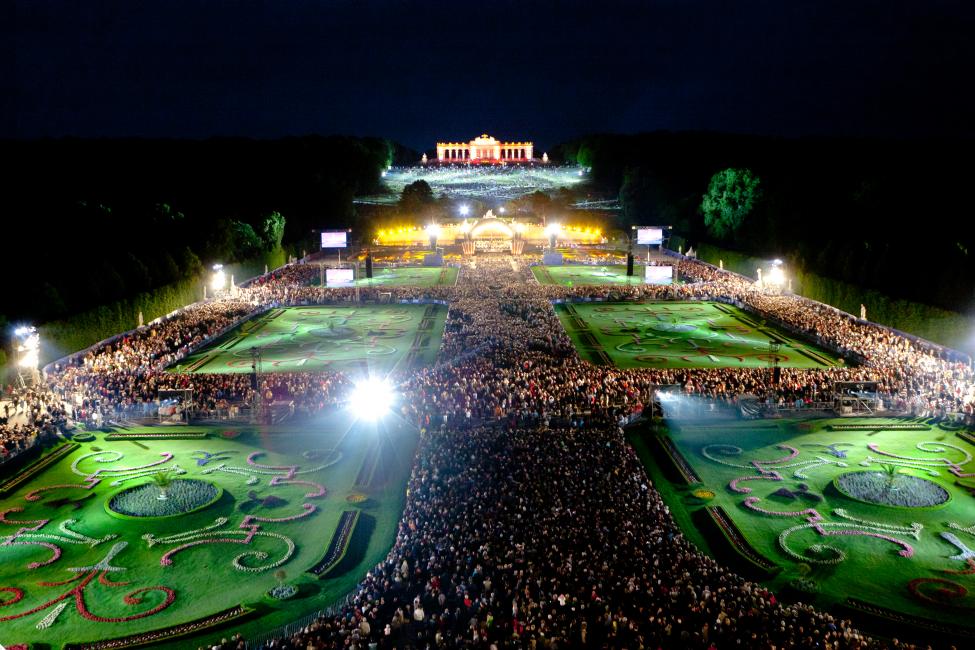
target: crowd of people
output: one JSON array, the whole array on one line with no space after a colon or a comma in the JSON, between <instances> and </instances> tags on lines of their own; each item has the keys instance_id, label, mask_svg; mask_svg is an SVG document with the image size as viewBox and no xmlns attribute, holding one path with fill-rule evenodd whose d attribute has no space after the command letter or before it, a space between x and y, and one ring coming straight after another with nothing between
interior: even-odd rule
<instances>
[{"instance_id":1,"label":"crowd of people","mask_svg":"<svg viewBox=\"0 0 975 650\"><path fill-rule=\"evenodd\" d=\"M67 423L67 417L61 401L55 393L42 387L33 387L10 392L6 397L0 396L0 465L27 450L55 439L58 433Z\"/></svg>"},{"instance_id":2,"label":"crowd of people","mask_svg":"<svg viewBox=\"0 0 975 650\"><path fill-rule=\"evenodd\" d=\"M731 402L747 392L801 404L825 393L834 381L876 381L891 405L907 398L930 415L958 414L972 423L972 369L939 349L799 297L769 295L745 279L693 260L679 260L677 272L687 283L675 286L567 287L538 285L523 260L509 256L480 256L463 267L456 286L385 288L395 300L443 300L449 305L439 361L426 369L400 369L394 377L403 395L400 411L422 430L405 509L394 546L386 560L368 574L340 613L314 622L294 636L267 642L271 648L513 647L748 648L858 648L882 646L840 620L801 604L787 604L699 552L684 538L622 433L621 421L650 402L660 384L709 400ZM815 370L783 369L777 383L766 369L622 369L594 365L580 359L553 309L553 300L643 300L647 299L722 300L736 303L862 363ZM254 313L271 307L353 299L353 290L316 288L317 267L297 264L278 270L238 290L236 297L189 307L175 316L96 347L48 373L49 392L24 400L19 409L44 399L46 414L57 397L80 411L113 408L117 414L152 407L161 388L191 388L202 411L251 401L254 389L247 375L170 374L163 369ZM337 373L263 374L259 388L269 400L287 396L311 414L343 400L350 381ZM363 300L379 299L378 291L361 290ZM235 639L219 647L240 647L244 641Z\"/></svg>"}]
</instances>

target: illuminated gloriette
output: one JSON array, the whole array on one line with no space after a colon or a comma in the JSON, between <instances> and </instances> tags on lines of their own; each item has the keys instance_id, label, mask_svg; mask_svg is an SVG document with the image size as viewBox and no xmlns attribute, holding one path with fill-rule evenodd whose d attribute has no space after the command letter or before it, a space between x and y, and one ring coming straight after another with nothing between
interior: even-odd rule
<instances>
[{"instance_id":1,"label":"illuminated gloriette","mask_svg":"<svg viewBox=\"0 0 975 650\"><path fill-rule=\"evenodd\" d=\"M525 163L533 161L533 142L500 142L487 134L483 134L466 143L437 142L437 162L444 163L462 162L467 163Z\"/></svg>"}]
</instances>

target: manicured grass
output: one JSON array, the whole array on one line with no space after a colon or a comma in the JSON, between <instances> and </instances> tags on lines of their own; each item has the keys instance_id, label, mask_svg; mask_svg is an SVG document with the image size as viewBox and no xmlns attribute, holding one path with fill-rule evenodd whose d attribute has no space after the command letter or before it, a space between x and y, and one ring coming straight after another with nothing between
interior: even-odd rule
<instances>
[{"instance_id":1,"label":"manicured grass","mask_svg":"<svg viewBox=\"0 0 975 650\"><path fill-rule=\"evenodd\" d=\"M811 577L821 588L817 597L803 596L821 606L840 604L850 597L908 615L969 628L975 627L969 612L975 604L972 594L949 600L936 581L921 585L922 592L941 602L924 602L911 594L907 584L914 579L945 579L971 589L970 576L948 573L968 570L965 560L951 559L962 551L941 535L948 532L969 548L975 548L975 533L952 528L950 522L968 528L975 518L975 498L959 483L973 485L973 479L955 477L946 461L956 463L960 474L975 474L974 446L959 436L934 426L928 431L885 430L884 426L902 421L875 419L873 431L828 431L829 421L800 422L794 421L758 422L726 421L705 424L671 423L671 438L715 497L705 505L722 506L757 552L783 568L782 574L768 583L777 590L796 577L801 560L813 566ZM898 466L903 473L933 481L952 493L951 502L935 508L896 508L872 505L846 497L833 487L833 478L846 472L867 469L882 471L881 464L900 460L885 453L916 459L914 467ZM678 523L685 527L695 511L705 506L686 499L676 499L672 490L663 492L674 512ZM901 556L902 546L876 537L853 533L857 530L882 535L911 546L913 557ZM817 544L840 550L846 557L834 565L815 563L836 556L833 551L814 552ZM755 497L754 507L794 515L766 515L746 507L745 500ZM784 550L778 537L794 526L806 526L786 536L785 544L799 559ZM822 535L811 527L816 512L822 517L823 529L833 535ZM795 498L773 494L783 488L795 494ZM768 462L795 454L794 458L776 463ZM728 484L744 477L738 484L738 492ZM805 492L822 498L803 496L802 483L808 488ZM920 525L916 540L911 525Z\"/></svg>"},{"instance_id":2,"label":"manicured grass","mask_svg":"<svg viewBox=\"0 0 975 650\"><path fill-rule=\"evenodd\" d=\"M451 286L456 283L459 269L455 267L424 267L414 266L393 268L389 267L374 267L374 278L365 277L365 266L360 264L359 275L355 281L355 285L344 285L353 286L357 285L361 288L371 288L413 286L420 287ZM310 286L320 286L320 276L315 278L310 282Z\"/></svg>"},{"instance_id":3,"label":"manicured grass","mask_svg":"<svg viewBox=\"0 0 975 650\"><path fill-rule=\"evenodd\" d=\"M57 586L43 585L90 574L70 569L95 566L116 550L108 563L123 570L108 572L106 581L131 583L124 586L102 584L97 575L83 589L84 604L94 616L124 619L162 605L166 597L160 586L173 591L173 601L154 615L122 622L88 621L78 610L73 596L49 629L35 628L57 605L0 624L4 645L25 642L46 643L57 649L63 644L112 638L183 624L240 604L256 606L257 615L233 627L253 636L319 610L346 594L389 551L403 506L404 488L417 436L407 428L384 432L371 425L354 425L338 414L314 426L251 430L233 441L220 437L216 428L206 440L151 440L106 442L104 432L0 499L0 511L10 520L31 524L0 523L0 536L14 535L21 527L38 527L20 542L39 541L59 546L62 556L45 566L29 569L29 563L45 563L53 557L53 548L26 544L0 546L0 588L0 602L15 599L14 588L24 592L21 601L0 607L0 618L20 615L59 597L81 582ZM123 474L112 471L163 461L165 453L173 456L158 467L178 466L187 472L179 477L204 479L220 487L224 494L214 504L185 515L167 519L125 520L107 515L103 501L122 487L110 484ZM351 509L346 496L363 491L369 496L362 509L375 524L354 555L356 562L322 580L306 572L320 560L343 511ZM364 488L353 486L371 447L383 439L388 449L381 479ZM300 588L299 595L287 601L269 602L263 594L278 582L273 574L280 568ZM99 470L104 474L92 489L65 487L37 492L38 501L24 497L41 487L84 484L84 475ZM224 629L186 641L171 641L172 648L198 647L228 634ZM233 561L248 567L269 566L286 556L290 540L296 549L282 565L257 571L239 571ZM260 534L246 541L248 526L241 527L247 516L290 521L251 521ZM161 564L164 555L186 542L215 540L174 553L168 566ZM72 543L63 527L101 543ZM152 481L148 474L121 483L124 487ZM137 589L143 601L127 605L123 598ZM264 506L259 501L270 495L284 501ZM216 535L191 534L209 526ZM310 450L322 450L314 458L301 455ZM200 466L204 451L215 456ZM297 466L297 473L289 477L288 466ZM145 535L152 535L155 541L151 547ZM185 534L179 541L164 538ZM264 559L253 552L268 553Z\"/></svg>"},{"instance_id":4,"label":"manicured grass","mask_svg":"<svg viewBox=\"0 0 975 650\"><path fill-rule=\"evenodd\" d=\"M769 367L772 357L768 346L772 340L781 343L776 356L781 367L814 368L842 365L835 355L796 338L775 327L762 322L735 307L717 303L668 301L640 303L577 303L556 305L556 312L582 358L598 364L610 364L623 368Z\"/></svg>"},{"instance_id":5,"label":"manicured grass","mask_svg":"<svg viewBox=\"0 0 975 650\"><path fill-rule=\"evenodd\" d=\"M644 285L644 265L634 264L634 276L626 276L626 265L607 265L603 266L589 265L574 265L552 266L537 265L532 267L532 272L540 284L555 284L564 286L613 285Z\"/></svg>"},{"instance_id":6,"label":"manicured grass","mask_svg":"<svg viewBox=\"0 0 975 650\"><path fill-rule=\"evenodd\" d=\"M262 350L262 372L318 371L322 370L359 371L364 368L385 372L406 364L426 365L434 362L441 343L447 311L446 306L435 304L391 304L379 305L297 307L270 311L241 325L172 368L172 372L211 373L251 373L253 348Z\"/></svg>"}]
</instances>

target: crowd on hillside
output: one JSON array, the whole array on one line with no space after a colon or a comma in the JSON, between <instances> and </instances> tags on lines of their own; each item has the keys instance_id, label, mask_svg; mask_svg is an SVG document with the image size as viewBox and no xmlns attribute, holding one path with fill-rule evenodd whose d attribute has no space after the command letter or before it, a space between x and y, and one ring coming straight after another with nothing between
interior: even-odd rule
<instances>
[{"instance_id":1,"label":"crowd on hillside","mask_svg":"<svg viewBox=\"0 0 975 650\"><path fill-rule=\"evenodd\" d=\"M783 605L769 592L736 576L699 552L684 539L618 428L623 418L651 401L657 385L677 385L686 393L722 402L750 393L788 402L814 401L836 380L876 380L887 398L930 415L960 413L972 423L972 369L925 345L798 297L768 295L742 278L689 259L679 262L679 274L689 282L679 286L573 287L543 286L532 281L529 267L515 257L481 257L463 268L456 287L387 288L395 300L434 299L450 302L439 362L434 367L395 375L403 393L401 412L423 431L397 540L386 561L370 572L340 615L320 619L295 636L268 644L280 648L455 647L861 648L876 645L844 622L800 605ZM580 359L552 307L552 300L639 300L648 298L720 299L734 302L811 337L824 346L867 361L862 365L814 370L783 369L776 385L767 369L621 369L593 365ZM151 408L160 388L191 388L203 411L251 400L254 391L246 374L169 374L162 370L255 311L266 307L350 299L352 290L311 287L318 267L293 265L240 289L236 298L192 306L177 315L97 347L47 375L52 392L21 396L18 408L49 416L58 396L80 413L94 409L122 414ZM265 374L259 387L267 400L291 399L309 414L341 401L350 380L334 373ZM363 289L363 300L379 297Z\"/></svg>"}]
</instances>

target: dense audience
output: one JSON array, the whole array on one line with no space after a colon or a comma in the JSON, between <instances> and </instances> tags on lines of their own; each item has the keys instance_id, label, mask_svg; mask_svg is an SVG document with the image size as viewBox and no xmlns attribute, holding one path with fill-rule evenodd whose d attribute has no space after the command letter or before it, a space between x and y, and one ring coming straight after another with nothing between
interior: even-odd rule
<instances>
[{"instance_id":1,"label":"dense audience","mask_svg":"<svg viewBox=\"0 0 975 650\"><path fill-rule=\"evenodd\" d=\"M843 621L800 604L784 605L762 587L744 580L696 550L682 535L623 436L620 422L652 401L659 385L676 385L684 392L720 404L750 393L788 404L809 404L827 395L834 380L877 381L889 407L940 416L956 413L972 422L972 369L941 350L799 297L770 295L743 278L690 259L677 261L680 286L564 287L538 285L517 257L480 257L463 268L456 287L360 289L362 299L441 300L450 303L439 362L429 369L400 371L395 378L404 394L402 413L421 429L421 440L396 541L386 560L369 573L340 613L320 619L293 637L268 642L272 648L460 647L858 648L879 646ZM97 346L47 374L51 390L15 396L17 413L30 412L20 429L0 429L0 441L15 453L32 442L24 426L38 433L58 424L60 400L71 402L80 414L96 409L113 416L153 412L160 388L192 388L197 408L204 414L254 399L249 375L170 374L163 371L233 325L268 307L352 300L354 290L313 287L319 268L301 264L288 266L239 289L237 297L189 307L173 317ZM581 361L553 310L552 301L670 299L731 301L861 363L817 370L783 369L776 384L767 369L616 369ZM350 381L340 374L318 373L263 374L258 389L265 401L290 400L309 415L343 400ZM242 647L235 638L217 647Z\"/></svg>"}]
</instances>

